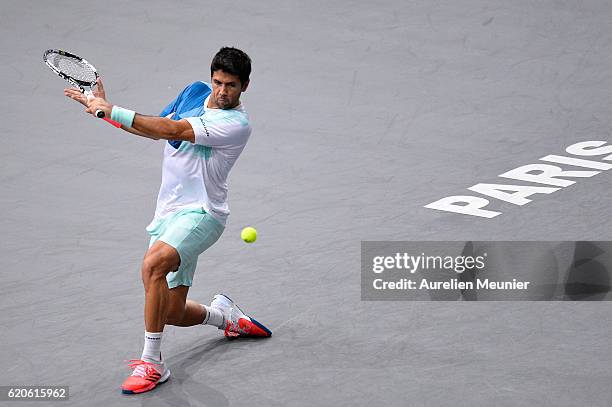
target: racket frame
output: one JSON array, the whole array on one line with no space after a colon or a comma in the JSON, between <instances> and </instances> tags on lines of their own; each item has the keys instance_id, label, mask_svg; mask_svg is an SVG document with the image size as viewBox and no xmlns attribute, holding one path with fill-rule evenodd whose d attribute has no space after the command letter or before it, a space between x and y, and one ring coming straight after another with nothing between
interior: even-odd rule
<instances>
[{"instance_id":1,"label":"racket frame","mask_svg":"<svg viewBox=\"0 0 612 407\"><path fill-rule=\"evenodd\" d=\"M92 91L93 87L96 86L99 76L95 67L86 60L76 55L66 51L57 49L47 49L43 55L43 60L48 67L59 76L77 88L86 96L88 100L94 98ZM74 59L90 67L95 77L95 80L91 82L79 80L68 75L62 72L50 62L48 56L53 53ZM120 128L121 124L105 117L105 113L101 110L96 110L96 116L103 119L116 127ZM84 87L90 88L88 90Z\"/></svg>"}]
</instances>

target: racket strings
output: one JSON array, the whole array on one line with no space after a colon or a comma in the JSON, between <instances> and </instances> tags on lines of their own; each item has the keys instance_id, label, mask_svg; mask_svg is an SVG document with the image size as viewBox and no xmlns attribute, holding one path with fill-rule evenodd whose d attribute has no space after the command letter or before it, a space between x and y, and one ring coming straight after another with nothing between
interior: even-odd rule
<instances>
[{"instance_id":1,"label":"racket strings","mask_svg":"<svg viewBox=\"0 0 612 407\"><path fill-rule=\"evenodd\" d=\"M77 80L87 82L96 82L96 74L89 64L73 58L58 54L53 54L48 56L48 61L61 72Z\"/></svg>"}]
</instances>

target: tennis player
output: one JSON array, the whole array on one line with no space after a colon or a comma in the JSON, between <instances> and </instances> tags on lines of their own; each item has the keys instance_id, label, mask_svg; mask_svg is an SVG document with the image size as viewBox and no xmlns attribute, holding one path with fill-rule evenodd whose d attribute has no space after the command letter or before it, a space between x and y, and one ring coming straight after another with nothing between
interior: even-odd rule
<instances>
[{"instance_id":1,"label":"tennis player","mask_svg":"<svg viewBox=\"0 0 612 407\"><path fill-rule=\"evenodd\" d=\"M145 335L144 348L140 359L131 361L132 374L122 384L122 393L129 394L146 392L169 379L170 371L162 359L161 346L163 331L166 324L178 326L211 325L223 330L227 337L268 337L272 334L267 328L242 312L228 296L216 294L209 306L187 299L196 267L198 256L218 240L224 229L229 212L227 201L227 178L230 170L244 149L251 132L248 115L240 100L241 93L247 90L251 68L251 60L247 54L237 48L223 47L214 57L211 64L211 84L196 82L188 86L156 116L146 116L107 102L103 84L99 81L93 99L88 100L77 88L65 89L65 95L87 106L86 112L93 114L98 110L103 110L106 116L120 123L123 130L143 137L166 140L164 154L161 185L154 218L146 229L151 236L149 248L144 257L141 270L145 293Z\"/></svg>"}]
</instances>

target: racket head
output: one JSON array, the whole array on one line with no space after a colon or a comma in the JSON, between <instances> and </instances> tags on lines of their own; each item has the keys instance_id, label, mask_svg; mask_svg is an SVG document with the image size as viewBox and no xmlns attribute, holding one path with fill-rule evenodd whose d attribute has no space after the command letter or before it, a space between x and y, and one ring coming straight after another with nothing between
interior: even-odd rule
<instances>
[{"instance_id":1,"label":"racket head","mask_svg":"<svg viewBox=\"0 0 612 407\"><path fill-rule=\"evenodd\" d=\"M53 49L49 49L44 52L43 59L46 65L51 69L59 76L68 81L83 92L85 92L84 86L92 88L97 84L98 74L94 66L84 59L72 53L63 50Z\"/></svg>"}]
</instances>

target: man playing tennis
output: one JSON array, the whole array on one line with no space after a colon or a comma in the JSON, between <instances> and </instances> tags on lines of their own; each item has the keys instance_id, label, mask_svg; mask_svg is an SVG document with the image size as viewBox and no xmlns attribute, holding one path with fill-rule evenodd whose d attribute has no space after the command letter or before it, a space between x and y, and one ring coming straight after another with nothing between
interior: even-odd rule
<instances>
[{"instance_id":1,"label":"man playing tennis","mask_svg":"<svg viewBox=\"0 0 612 407\"><path fill-rule=\"evenodd\" d=\"M98 80L98 88L93 99L88 100L79 89L71 88L64 91L65 95L87 106L86 112L93 114L100 109L108 117L120 123L123 130L147 138L168 140L165 145L161 184L154 219L146 228L151 237L149 247L144 257L141 270L145 293L145 342L140 360L133 360L130 366L135 369L122 385L122 393L129 394L145 392L168 380L170 373L161 356L161 342L165 324L179 326L210 325L223 329L227 337L268 337L272 334L267 328L242 312L229 297L222 294L215 295L209 306L187 299L199 255L217 241L223 231L229 211L227 201L227 175L245 146L251 132L248 115L240 101L241 93L248 89L251 61L247 54L237 48L223 47L214 57L211 64L211 86L201 81L187 86L158 116L146 116L111 104L107 101L102 82Z\"/></svg>"}]
</instances>

